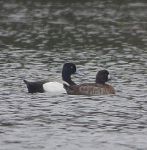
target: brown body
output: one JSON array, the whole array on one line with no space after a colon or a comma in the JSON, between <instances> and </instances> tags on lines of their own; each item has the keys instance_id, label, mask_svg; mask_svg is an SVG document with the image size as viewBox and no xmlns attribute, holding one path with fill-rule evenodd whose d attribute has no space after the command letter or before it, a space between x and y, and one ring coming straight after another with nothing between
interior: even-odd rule
<instances>
[{"instance_id":1,"label":"brown body","mask_svg":"<svg viewBox=\"0 0 147 150\"><path fill-rule=\"evenodd\" d=\"M78 85L69 85L69 86L65 84L64 83L64 87L66 90L67 94L74 95L102 95L115 94L115 91L113 87L112 86L105 83L106 82L108 81L108 77L109 73L107 70L101 70L97 73L95 83L86 83Z\"/></svg>"},{"instance_id":2,"label":"brown body","mask_svg":"<svg viewBox=\"0 0 147 150\"><path fill-rule=\"evenodd\" d=\"M67 92L67 94L74 95L104 95L111 94L115 94L115 92L114 88L110 85L106 84L92 83L87 83L83 84L70 86L67 86L65 87Z\"/></svg>"}]
</instances>

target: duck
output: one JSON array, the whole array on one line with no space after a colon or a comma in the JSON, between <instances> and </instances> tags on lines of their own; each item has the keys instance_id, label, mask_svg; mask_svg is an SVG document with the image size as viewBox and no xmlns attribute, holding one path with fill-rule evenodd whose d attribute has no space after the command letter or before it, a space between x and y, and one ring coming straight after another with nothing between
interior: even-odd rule
<instances>
[{"instance_id":1,"label":"duck","mask_svg":"<svg viewBox=\"0 0 147 150\"><path fill-rule=\"evenodd\" d=\"M28 93L37 93L37 92L41 93L48 92L53 93L57 93L61 94L62 93L66 93L66 91L64 87L63 88L63 83L57 82L58 81L53 82L49 82L44 80L45 81L40 81L32 82L25 80L23 80L27 87L28 91ZM68 85L72 85L70 86L76 85L75 82L72 81L71 76L71 75L76 73L76 65L73 63L66 63L63 65L62 72L62 78L63 82L64 82Z\"/></svg>"},{"instance_id":2,"label":"duck","mask_svg":"<svg viewBox=\"0 0 147 150\"><path fill-rule=\"evenodd\" d=\"M70 85L64 84L64 87L67 93L67 94L72 95L90 95L88 96L95 95L102 95L115 94L115 90L111 85L104 83L106 82L110 79L108 77L109 73L108 70L101 70L97 72L96 76L95 83L85 83L77 85Z\"/></svg>"}]
</instances>

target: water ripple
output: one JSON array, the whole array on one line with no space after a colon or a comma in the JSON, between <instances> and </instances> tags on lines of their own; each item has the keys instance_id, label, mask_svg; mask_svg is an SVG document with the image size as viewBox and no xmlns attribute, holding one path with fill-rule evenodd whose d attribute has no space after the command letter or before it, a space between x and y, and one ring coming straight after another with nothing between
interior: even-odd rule
<instances>
[{"instance_id":1,"label":"water ripple","mask_svg":"<svg viewBox=\"0 0 147 150\"><path fill-rule=\"evenodd\" d=\"M147 123L146 80L147 72L146 68L147 62L146 41L147 37L146 26L146 8L147 6L145 2L113 2L110 0L109 2L101 1L84 2L72 1L65 2L57 1L44 2L40 1L0 2L0 10L1 26L0 35L1 39L0 43L1 47L0 68L0 126L1 142L0 140L1 149L9 150L10 149L57 149L98 150L114 149L125 150L143 150L147 149L146 143L147 129ZM81 71L85 74L80 77L72 77L75 83L94 82L97 71L101 69L108 69L111 76L109 83L113 85L116 90L116 95L110 96L75 96L63 94L59 95L52 95L49 93L28 94L22 79L27 79L33 81L45 79L54 80L60 80L62 67L64 62L74 62L77 66L77 70Z\"/></svg>"}]
</instances>

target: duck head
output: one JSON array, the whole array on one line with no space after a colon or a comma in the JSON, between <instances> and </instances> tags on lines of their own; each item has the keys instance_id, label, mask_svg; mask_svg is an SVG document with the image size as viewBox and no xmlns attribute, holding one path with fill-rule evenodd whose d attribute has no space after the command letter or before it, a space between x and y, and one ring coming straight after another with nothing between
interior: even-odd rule
<instances>
[{"instance_id":1,"label":"duck head","mask_svg":"<svg viewBox=\"0 0 147 150\"><path fill-rule=\"evenodd\" d=\"M97 73L96 78L96 83L101 84L106 84L104 83L108 81L108 77L109 73L107 70L101 70Z\"/></svg>"},{"instance_id":2,"label":"duck head","mask_svg":"<svg viewBox=\"0 0 147 150\"><path fill-rule=\"evenodd\" d=\"M75 85L75 84L71 79L71 75L76 73L76 65L72 63L66 63L63 65L62 74L62 79L68 83L70 85Z\"/></svg>"}]
</instances>

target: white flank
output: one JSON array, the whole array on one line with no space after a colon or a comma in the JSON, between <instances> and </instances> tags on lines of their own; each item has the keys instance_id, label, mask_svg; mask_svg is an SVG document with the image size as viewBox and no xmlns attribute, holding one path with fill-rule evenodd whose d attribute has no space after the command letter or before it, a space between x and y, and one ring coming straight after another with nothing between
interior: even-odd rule
<instances>
[{"instance_id":1,"label":"white flank","mask_svg":"<svg viewBox=\"0 0 147 150\"><path fill-rule=\"evenodd\" d=\"M63 84L58 82L48 82L44 84L43 83L43 87L46 92L54 93L59 94L66 93L66 91L63 87Z\"/></svg>"}]
</instances>

